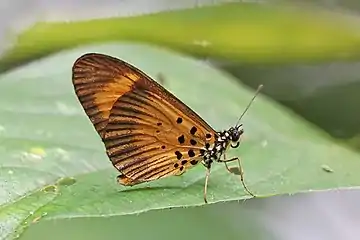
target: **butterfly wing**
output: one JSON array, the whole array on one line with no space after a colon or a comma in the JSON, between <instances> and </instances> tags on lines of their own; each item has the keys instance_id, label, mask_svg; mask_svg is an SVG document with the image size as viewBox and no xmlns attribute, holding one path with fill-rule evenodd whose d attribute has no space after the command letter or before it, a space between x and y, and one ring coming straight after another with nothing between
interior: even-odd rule
<instances>
[{"instance_id":1,"label":"butterfly wing","mask_svg":"<svg viewBox=\"0 0 360 240\"><path fill-rule=\"evenodd\" d=\"M76 93L83 107L103 141L107 150L108 155L113 164L122 174L118 179L122 185L132 185L161 178L170 175L180 175L187 169L199 162L204 151L203 147L209 147L217 136L214 130L194 112L178 99L144 73L130 64L109 56L100 54L85 54L76 61L73 67L73 81Z\"/></svg>"}]
</instances>

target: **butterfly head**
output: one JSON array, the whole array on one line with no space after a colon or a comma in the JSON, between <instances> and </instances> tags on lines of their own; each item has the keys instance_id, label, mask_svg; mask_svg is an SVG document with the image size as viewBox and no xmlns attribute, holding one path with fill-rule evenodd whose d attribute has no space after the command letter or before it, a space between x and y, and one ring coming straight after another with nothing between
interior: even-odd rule
<instances>
[{"instance_id":1,"label":"butterfly head","mask_svg":"<svg viewBox=\"0 0 360 240\"><path fill-rule=\"evenodd\" d=\"M233 148L237 148L239 146L241 137L244 132L242 123L236 126L231 128L228 130L229 136L231 143L231 147Z\"/></svg>"}]
</instances>

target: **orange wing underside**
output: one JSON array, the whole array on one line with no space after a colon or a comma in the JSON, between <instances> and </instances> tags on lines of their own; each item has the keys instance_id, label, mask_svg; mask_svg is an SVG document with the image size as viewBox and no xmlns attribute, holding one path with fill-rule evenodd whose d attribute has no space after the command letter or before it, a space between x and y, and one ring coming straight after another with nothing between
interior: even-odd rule
<instances>
[{"instance_id":1,"label":"orange wing underside","mask_svg":"<svg viewBox=\"0 0 360 240\"><path fill-rule=\"evenodd\" d=\"M140 79L141 76L132 71L124 64L118 64L115 59L104 55L94 54L86 54L78 59L74 64L73 69L73 82L76 94L84 109L97 131L102 138L104 137L105 129L109 119L110 111L117 99L127 92L130 91L136 81Z\"/></svg>"},{"instance_id":2,"label":"orange wing underside","mask_svg":"<svg viewBox=\"0 0 360 240\"><path fill-rule=\"evenodd\" d=\"M73 68L73 80L76 93L83 107L103 141L107 150L108 155L113 164L122 174L118 178L119 183L126 185L133 185L173 175L180 175L188 169L201 161L201 150L207 144L213 144L216 132L209 126L195 113L174 96L155 82L149 77L136 68L117 59L105 55L93 54L86 54L76 61Z\"/></svg>"}]
</instances>

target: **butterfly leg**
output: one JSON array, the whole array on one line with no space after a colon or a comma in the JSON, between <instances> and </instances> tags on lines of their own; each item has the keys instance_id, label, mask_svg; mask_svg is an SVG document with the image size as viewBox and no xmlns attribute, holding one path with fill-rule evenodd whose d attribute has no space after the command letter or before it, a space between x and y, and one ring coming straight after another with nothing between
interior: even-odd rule
<instances>
[{"instance_id":1,"label":"butterfly leg","mask_svg":"<svg viewBox=\"0 0 360 240\"><path fill-rule=\"evenodd\" d=\"M240 158L238 157L233 157L235 158L228 159L220 160L220 162L224 162L224 163L226 167L229 172L233 173L233 171L230 171L232 170L228 168L227 163L229 162L238 161L238 167L239 171L240 179L244 188L251 196L256 197L252 192L250 192L246 185L244 181L244 174L241 164Z\"/></svg>"},{"instance_id":2,"label":"butterfly leg","mask_svg":"<svg viewBox=\"0 0 360 240\"><path fill-rule=\"evenodd\" d=\"M226 161L224 161L224 164L228 172L233 173L229 167L228 166ZM226 160L226 153L223 154L224 160Z\"/></svg>"},{"instance_id":3,"label":"butterfly leg","mask_svg":"<svg viewBox=\"0 0 360 240\"><path fill-rule=\"evenodd\" d=\"M207 203L208 203L207 200L207 189L209 177L210 175L211 165L207 165L209 166L206 166L206 174L204 188L204 202Z\"/></svg>"}]
</instances>

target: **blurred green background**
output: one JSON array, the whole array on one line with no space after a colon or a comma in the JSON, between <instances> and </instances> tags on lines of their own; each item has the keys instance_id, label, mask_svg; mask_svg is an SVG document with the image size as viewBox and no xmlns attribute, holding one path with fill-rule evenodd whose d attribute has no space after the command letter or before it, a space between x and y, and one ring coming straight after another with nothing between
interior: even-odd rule
<instances>
[{"instance_id":1,"label":"blurred green background","mask_svg":"<svg viewBox=\"0 0 360 240\"><path fill-rule=\"evenodd\" d=\"M9 1L0 6L3 17L0 36L3 48L0 61L1 76L0 135L2 159L0 163L0 240L18 237L22 239L116 239L120 238L147 239L222 239L357 239L360 214L358 203L360 195L356 189L309 193L317 188L322 190L358 186L360 114L359 107L359 51L360 39L358 21L359 4L355 1L269 1L245 3L241 1L234 3L206 1L122 1L55 3ZM136 191L124 200L114 193L119 188L114 181L116 174L108 163L99 140L81 111L71 90L69 70L74 59L82 51L96 49L104 43L119 44L117 48L111 47L107 50L140 66L155 78L160 73L165 76L165 87L174 92L217 129L225 128L231 125L251 97L251 88L264 84L263 95L252 107L245 123L249 130L249 138L239 153L244 159L246 181L264 197L268 195L303 192L308 193L247 200L236 179L219 171L214 174L213 199L219 203L202 206L201 198L203 169L192 170L181 182L181 190L163 189L164 186L178 186L179 179L164 180L154 191ZM73 187L57 182L60 177L77 177ZM263 177L273 172L283 174L273 178ZM330 167L334 172L328 174L320 168ZM191 80L194 90L184 91ZM209 101L217 102L211 108L206 105ZM211 92L211 96L203 96L204 91ZM43 190L46 185L55 185Z\"/></svg>"}]
</instances>

